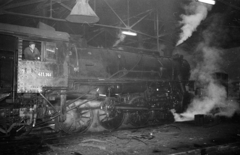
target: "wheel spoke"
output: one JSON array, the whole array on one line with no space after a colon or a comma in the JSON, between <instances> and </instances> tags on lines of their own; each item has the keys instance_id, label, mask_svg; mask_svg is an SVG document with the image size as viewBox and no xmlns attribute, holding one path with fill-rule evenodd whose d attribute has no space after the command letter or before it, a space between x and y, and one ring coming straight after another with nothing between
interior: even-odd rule
<instances>
[{"instance_id":1,"label":"wheel spoke","mask_svg":"<svg viewBox=\"0 0 240 155\"><path fill-rule=\"evenodd\" d=\"M105 118L101 119L101 122L103 122L103 120L108 120L108 117L103 117Z\"/></svg>"},{"instance_id":2,"label":"wheel spoke","mask_svg":"<svg viewBox=\"0 0 240 155\"><path fill-rule=\"evenodd\" d=\"M107 114L105 113L103 114L99 114L99 116L107 116Z\"/></svg>"},{"instance_id":3,"label":"wheel spoke","mask_svg":"<svg viewBox=\"0 0 240 155\"><path fill-rule=\"evenodd\" d=\"M85 116L81 116L81 118L91 118L86 116Z\"/></svg>"},{"instance_id":4,"label":"wheel spoke","mask_svg":"<svg viewBox=\"0 0 240 155\"><path fill-rule=\"evenodd\" d=\"M148 111L137 111L131 114L130 115L128 119L129 119L129 123L134 126L138 127L139 126L143 126L147 124L150 116ZM135 97L129 101L129 104L131 104L137 107L145 106L146 102L144 98L140 96L137 96Z\"/></svg>"},{"instance_id":5,"label":"wheel spoke","mask_svg":"<svg viewBox=\"0 0 240 155\"><path fill-rule=\"evenodd\" d=\"M60 123L62 127L61 129L65 132L70 134L78 132L82 132L88 129L90 126L93 120L93 114L92 110L83 110L80 108L85 108L90 106L86 103L82 105L79 107L76 106L74 102L66 107L66 109L68 109L77 108L70 111L66 114L67 119L65 122L61 123L62 122L58 122L56 123ZM75 101L78 102L83 102L81 101Z\"/></svg>"},{"instance_id":6,"label":"wheel spoke","mask_svg":"<svg viewBox=\"0 0 240 155\"><path fill-rule=\"evenodd\" d=\"M82 115L90 112L88 111L82 111L81 113Z\"/></svg>"},{"instance_id":7,"label":"wheel spoke","mask_svg":"<svg viewBox=\"0 0 240 155\"><path fill-rule=\"evenodd\" d=\"M111 130L119 128L121 126L125 116L123 112L119 110L115 110L114 107L118 102L116 99L117 98L106 98L106 99L102 104L103 108L105 106L109 107L108 108L104 110L100 109L97 114L97 116L99 120L99 124L103 127L108 130Z\"/></svg>"}]
</instances>

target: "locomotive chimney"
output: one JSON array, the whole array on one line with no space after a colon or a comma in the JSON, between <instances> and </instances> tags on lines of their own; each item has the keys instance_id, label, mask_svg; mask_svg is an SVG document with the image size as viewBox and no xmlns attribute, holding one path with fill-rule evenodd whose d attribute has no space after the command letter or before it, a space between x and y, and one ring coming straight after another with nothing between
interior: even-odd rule
<instances>
[{"instance_id":1,"label":"locomotive chimney","mask_svg":"<svg viewBox=\"0 0 240 155\"><path fill-rule=\"evenodd\" d=\"M66 20L71 22L78 23L95 23L99 21L99 18L94 11L93 11L88 2L90 0L76 0L76 3L71 12L70 15L67 16Z\"/></svg>"}]
</instances>

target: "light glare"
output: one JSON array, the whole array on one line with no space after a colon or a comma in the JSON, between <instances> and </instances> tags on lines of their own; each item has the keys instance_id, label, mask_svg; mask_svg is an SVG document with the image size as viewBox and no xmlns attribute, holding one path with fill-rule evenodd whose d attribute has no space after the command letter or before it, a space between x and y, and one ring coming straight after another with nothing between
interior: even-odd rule
<instances>
[{"instance_id":1,"label":"light glare","mask_svg":"<svg viewBox=\"0 0 240 155\"><path fill-rule=\"evenodd\" d=\"M197 0L200 2L207 3L208 4L215 5L216 1L215 3L215 0Z\"/></svg>"},{"instance_id":2,"label":"light glare","mask_svg":"<svg viewBox=\"0 0 240 155\"><path fill-rule=\"evenodd\" d=\"M137 36L137 33L130 31L122 31L122 34L133 36Z\"/></svg>"}]
</instances>

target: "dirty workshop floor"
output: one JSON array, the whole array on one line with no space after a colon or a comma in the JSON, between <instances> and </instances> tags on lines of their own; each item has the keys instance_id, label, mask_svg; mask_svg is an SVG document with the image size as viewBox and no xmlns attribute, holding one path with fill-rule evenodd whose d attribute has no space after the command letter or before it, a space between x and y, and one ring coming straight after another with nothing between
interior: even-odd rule
<instances>
[{"instance_id":1,"label":"dirty workshop floor","mask_svg":"<svg viewBox=\"0 0 240 155\"><path fill-rule=\"evenodd\" d=\"M178 155L185 154L230 154L240 154L240 125L239 121L226 121L222 122L215 122L202 125L197 125L193 122L174 123L165 125L135 129L123 129L111 132L89 133L68 135L57 133L40 134L31 136L25 139L19 139L15 140L7 139L1 140L1 148L0 154L9 155L7 154L26 155L30 154L43 155L136 155L157 155L174 154Z\"/></svg>"}]
</instances>

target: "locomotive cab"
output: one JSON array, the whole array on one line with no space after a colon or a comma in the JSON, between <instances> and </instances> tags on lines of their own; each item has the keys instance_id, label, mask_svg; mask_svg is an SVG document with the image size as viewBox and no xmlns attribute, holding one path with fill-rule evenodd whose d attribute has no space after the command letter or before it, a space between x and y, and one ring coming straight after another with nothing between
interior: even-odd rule
<instances>
[{"instance_id":1,"label":"locomotive cab","mask_svg":"<svg viewBox=\"0 0 240 155\"><path fill-rule=\"evenodd\" d=\"M50 115L52 111L59 112L50 105L58 99L62 99L61 104L65 102L64 98L60 93L67 88L68 82L68 67L66 58L67 48L67 44L69 37L69 35L65 33L54 31L48 31L34 28L24 27L0 23L0 135L2 134L9 135L13 130L20 135L27 134L31 128L35 126L36 120L41 119L41 120ZM26 56L25 50L30 50L26 52L32 52L30 49L33 43L37 51L35 54L37 58L33 59Z\"/></svg>"},{"instance_id":2,"label":"locomotive cab","mask_svg":"<svg viewBox=\"0 0 240 155\"><path fill-rule=\"evenodd\" d=\"M67 85L67 74L65 69L64 68L64 60L60 58L58 60L58 57L62 55L59 54L59 48L62 53L62 47L59 47L60 45L61 44L53 41L46 41L36 42L35 40L36 44L36 48L38 49L39 53L36 57L35 59L26 59L26 56L21 52L18 53L20 58L21 54L23 57L18 62L18 67L17 92L20 93L37 93L42 92L44 87L66 87ZM28 40L23 40L23 47L27 48L29 48L25 46L28 44L25 42L33 42Z\"/></svg>"}]
</instances>

